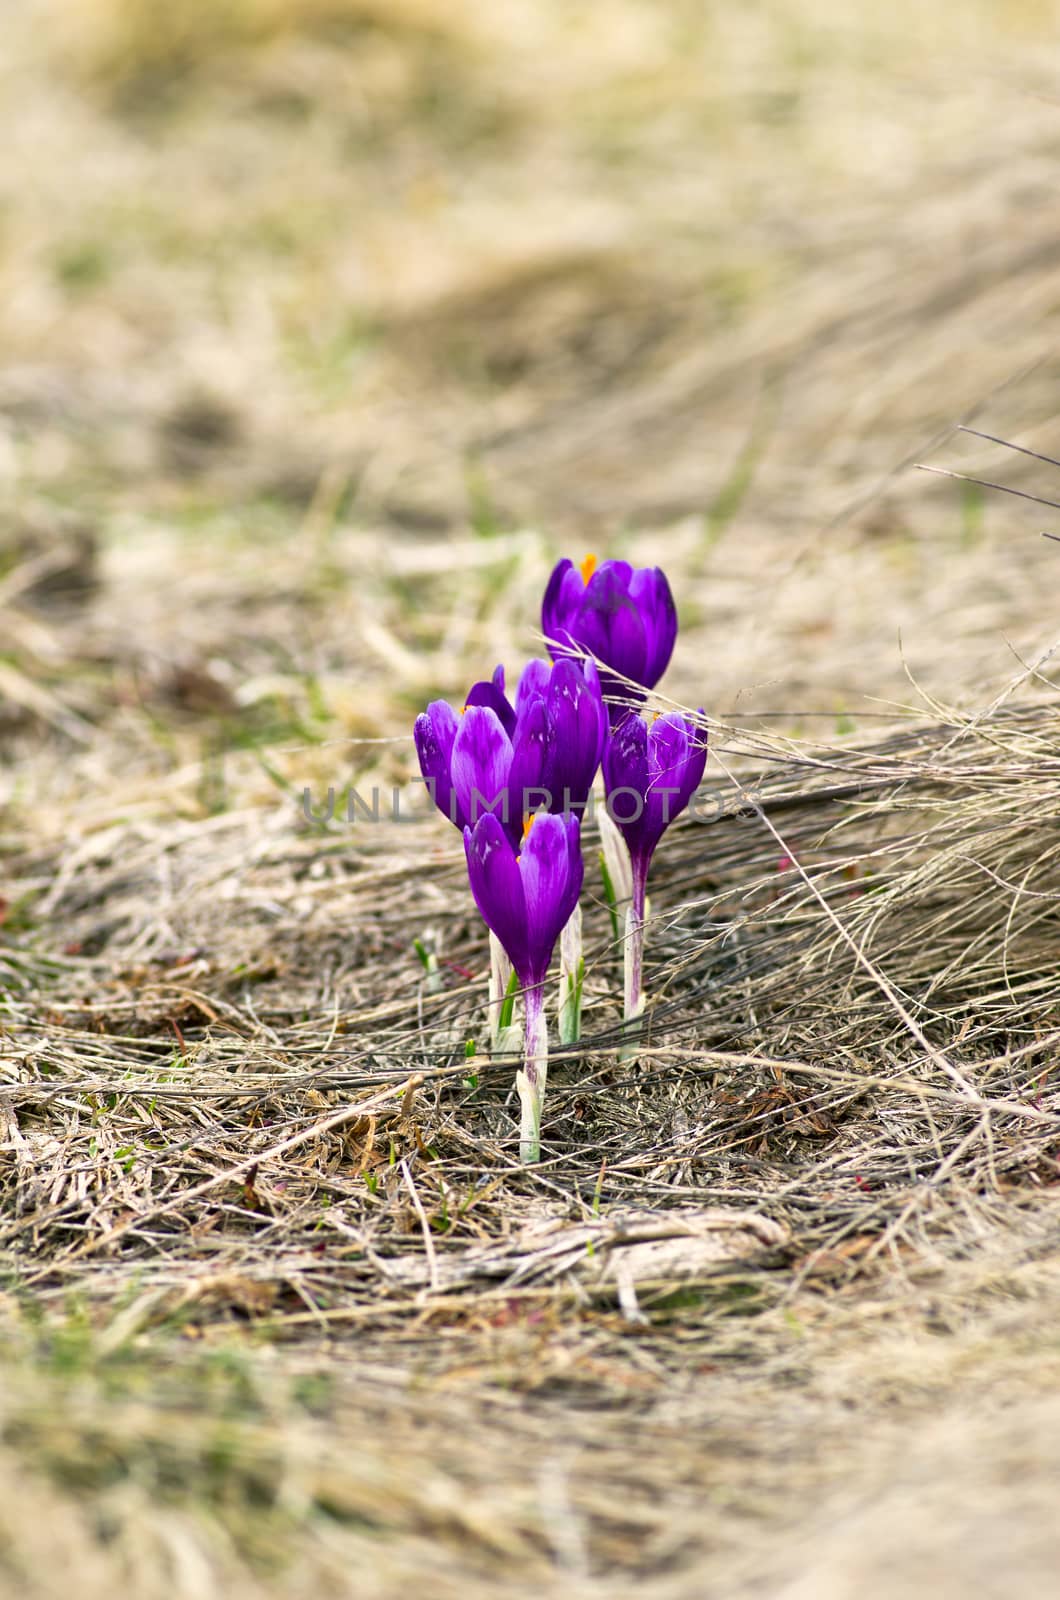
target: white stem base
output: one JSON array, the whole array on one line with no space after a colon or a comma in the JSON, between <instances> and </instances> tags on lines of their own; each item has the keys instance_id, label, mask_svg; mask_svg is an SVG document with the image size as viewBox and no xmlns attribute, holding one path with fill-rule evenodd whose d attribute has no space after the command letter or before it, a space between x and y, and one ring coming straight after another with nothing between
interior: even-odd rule
<instances>
[{"instance_id":1,"label":"white stem base","mask_svg":"<svg viewBox=\"0 0 1060 1600\"><path fill-rule=\"evenodd\" d=\"M642 970L644 922L631 905L626 912L624 950L624 1018L627 1023L638 1020L644 1009L645 1000L642 984Z\"/></svg>"},{"instance_id":2,"label":"white stem base","mask_svg":"<svg viewBox=\"0 0 1060 1600\"><path fill-rule=\"evenodd\" d=\"M547 1027L540 998L528 994L526 1044L523 1069L517 1073L516 1084L521 1109L520 1132L520 1160L526 1164L540 1159L540 1131L547 1076L548 1054Z\"/></svg>"},{"instance_id":3,"label":"white stem base","mask_svg":"<svg viewBox=\"0 0 1060 1600\"><path fill-rule=\"evenodd\" d=\"M645 1003L642 981L644 919L633 904L626 910L624 949L624 1037L618 1058L624 1065L633 1061L638 1057L641 1031L641 1019Z\"/></svg>"}]
</instances>

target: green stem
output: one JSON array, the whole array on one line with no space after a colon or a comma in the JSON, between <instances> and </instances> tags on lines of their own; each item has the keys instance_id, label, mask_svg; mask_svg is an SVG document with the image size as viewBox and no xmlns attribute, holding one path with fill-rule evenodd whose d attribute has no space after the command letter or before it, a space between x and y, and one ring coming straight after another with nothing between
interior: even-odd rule
<instances>
[{"instance_id":1,"label":"green stem","mask_svg":"<svg viewBox=\"0 0 1060 1600\"><path fill-rule=\"evenodd\" d=\"M491 929L489 936L490 963L489 1004L489 1026L491 1049L496 1052L500 1044L505 1021L505 1002L512 970L510 961L501 943Z\"/></svg>"},{"instance_id":2,"label":"green stem","mask_svg":"<svg viewBox=\"0 0 1060 1600\"><path fill-rule=\"evenodd\" d=\"M580 905L577 905L562 932L560 943L560 976L558 1026L561 1045L575 1044L580 1037L584 966L582 951L582 917Z\"/></svg>"}]
</instances>

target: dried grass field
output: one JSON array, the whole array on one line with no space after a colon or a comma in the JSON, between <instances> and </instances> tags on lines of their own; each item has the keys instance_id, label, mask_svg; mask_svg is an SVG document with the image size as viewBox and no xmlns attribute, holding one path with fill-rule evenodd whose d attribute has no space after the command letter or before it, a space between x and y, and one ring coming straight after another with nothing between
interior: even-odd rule
<instances>
[{"instance_id":1,"label":"dried grass field","mask_svg":"<svg viewBox=\"0 0 1060 1600\"><path fill-rule=\"evenodd\" d=\"M1060 698L1056 678L1059 507L1060 468L983 436L1058 457L1060 6L1050 0L858 8L827 0L720 7L693 0L7 0L0 57L0 1460L0 1594L13 1600L231 1600L491 1596L663 1600L1035 1600L1056 1595L1060 1477ZM620 958L588 845L586 1040L552 1062L540 1165L520 1167L511 1068L485 1051L486 936L468 895L459 841L418 791L410 723L421 706L537 649L538 600L554 560L591 551L666 567L683 624L665 694L711 717L705 807L667 837L652 882L646 1046L633 1064L617 1051ZM344 818L348 789L383 797L379 820ZM916 462L1003 484L1015 495L916 470Z\"/></svg>"}]
</instances>

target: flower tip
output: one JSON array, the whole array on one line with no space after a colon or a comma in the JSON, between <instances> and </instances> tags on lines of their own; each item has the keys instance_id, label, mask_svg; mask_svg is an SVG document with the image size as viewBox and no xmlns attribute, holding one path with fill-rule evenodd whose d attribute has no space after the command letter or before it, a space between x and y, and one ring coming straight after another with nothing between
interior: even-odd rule
<instances>
[{"instance_id":1,"label":"flower tip","mask_svg":"<svg viewBox=\"0 0 1060 1600\"><path fill-rule=\"evenodd\" d=\"M587 586L597 567L597 555L589 553L581 563L579 568L583 581Z\"/></svg>"}]
</instances>

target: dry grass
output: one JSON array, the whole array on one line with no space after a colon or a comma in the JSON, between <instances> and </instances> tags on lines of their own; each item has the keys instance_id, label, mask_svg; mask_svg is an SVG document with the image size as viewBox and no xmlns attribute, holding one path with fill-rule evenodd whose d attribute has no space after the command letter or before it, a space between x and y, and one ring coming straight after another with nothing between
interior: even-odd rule
<instances>
[{"instance_id":1,"label":"dry grass","mask_svg":"<svg viewBox=\"0 0 1060 1600\"><path fill-rule=\"evenodd\" d=\"M432 1595L885 1597L1051 1595L1056 1571L1058 1044L1058 702L1051 657L1056 548L1036 536L1055 512L900 469L917 456L1058 499L1056 471L952 429L959 416L1053 454L1056 97L1041 42L1055 36L1055 5L891 7L874 22L827 0L755 12L619 0L600 8L252 0L217 8L83 0L62 29L44 2L13 24L0 87L14 137L1 182L0 856L0 1592L174 1597L388 1596L410 1581ZM616 1059L618 960L604 903L590 900L587 1041L552 1069L541 1168L519 1168L509 1068L482 1051L485 945L463 884L458 842L411 788L410 716L426 700L533 646L534 604L556 553L586 546L664 562L677 587L683 632L667 692L710 713L714 754L702 818L675 829L653 879L650 1037L636 1067ZM299 797L347 787L400 791L403 821L308 824ZM427 983L413 940L435 948L442 982Z\"/></svg>"},{"instance_id":2,"label":"dry grass","mask_svg":"<svg viewBox=\"0 0 1060 1600\"><path fill-rule=\"evenodd\" d=\"M847 1593L851 1582L915 1584L926 1559L954 1595L984 1563L1044 1594L1051 1540L1002 1487L1027 1456L1044 1487L1055 1470L1054 1430L1033 1394L1052 1380L1058 1173L1055 700L838 751L722 733L719 763L742 765L746 800L718 779L711 822L681 828L657 882L650 1044L633 1070L615 1060L616 961L604 907L590 916L590 1037L553 1075L541 1169L518 1167L508 1068L464 1049L482 1025L484 944L463 900L455 848L433 821L366 828L362 845L260 810L171 823L120 822L67 861L16 860L14 885L80 954L48 954L29 936L9 945L2 1255L11 1288L5 1340L4 1440L60 1491L71 1562L105 1530L109 1564L149 1595L176 1578L190 1595L319 1585L380 1595L409 1575L449 1593L476 1582L614 1594L639 1577L665 1596L815 1571L813 1592ZM805 1508L823 1496L859 1530L813 1556ZM417 981L411 939L429 928L443 959L440 993ZM11 1570L37 1561L16 1512L7 1511ZM969 1416L969 1382L1017 1411ZM430 877L408 836L427 829L439 847ZM889 1516L909 1521L909 1548L891 1555ZM63 1580L58 1552L42 1589Z\"/></svg>"}]
</instances>

